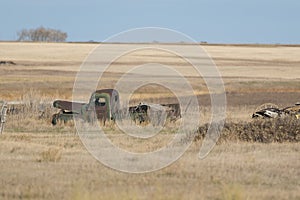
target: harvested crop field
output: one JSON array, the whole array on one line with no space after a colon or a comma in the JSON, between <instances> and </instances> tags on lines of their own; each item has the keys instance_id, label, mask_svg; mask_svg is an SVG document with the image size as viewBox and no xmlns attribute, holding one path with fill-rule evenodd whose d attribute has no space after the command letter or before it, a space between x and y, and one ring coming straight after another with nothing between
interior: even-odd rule
<instances>
[{"instance_id":1,"label":"harvested crop field","mask_svg":"<svg viewBox=\"0 0 300 200\"><path fill-rule=\"evenodd\" d=\"M52 126L50 118L57 111L48 103L58 99L72 100L72 90L76 75L84 59L97 44L73 43L26 43L0 42L0 100L25 103L26 107L20 112L8 116L4 131L0 138L0 199L300 199L300 158L300 139L299 120L291 118L264 120L252 120L251 115L258 106L265 103L273 103L283 108L300 101L300 45L213 45L207 44L203 46L218 67L225 86L227 101L226 122L218 143L203 161L197 157L210 119L210 97L205 83L201 77L195 76L193 70L187 70L190 66L180 58L167 52L150 49L133 52L112 62L101 87L112 87L128 66L154 62L166 64L184 72L194 89L200 104L201 125L196 133L189 136L196 138L183 156L171 165L158 171L144 174L130 174L117 171L103 165L88 153L78 136L72 123ZM112 123L105 127L111 140L123 148L138 152L148 152L164 146L173 136L172 124L167 124L167 128L149 141L143 140L132 141L117 131ZM140 100L168 103L174 101L173 97L161 88L153 86L137 91L132 101L136 103ZM108 50L131 44L104 44ZM44 103L43 114L40 113L38 102ZM184 48L185 44L172 44L179 48ZM160 49L168 44L156 44ZM195 55L191 51L190 58Z\"/></svg>"}]
</instances>

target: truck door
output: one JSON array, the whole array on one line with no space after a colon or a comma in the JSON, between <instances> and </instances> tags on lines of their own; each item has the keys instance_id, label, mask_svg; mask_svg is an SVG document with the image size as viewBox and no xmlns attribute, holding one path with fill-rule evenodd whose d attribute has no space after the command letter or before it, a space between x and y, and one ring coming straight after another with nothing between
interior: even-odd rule
<instances>
[{"instance_id":1,"label":"truck door","mask_svg":"<svg viewBox=\"0 0 300 200\"><path fill-rule=\"evenodd\" d=\"M95 97L95 107L96 115L99 120L106 121L106 119L110 119L110 96L107 94L97 94Z\"/></svg>"}]
</instances>

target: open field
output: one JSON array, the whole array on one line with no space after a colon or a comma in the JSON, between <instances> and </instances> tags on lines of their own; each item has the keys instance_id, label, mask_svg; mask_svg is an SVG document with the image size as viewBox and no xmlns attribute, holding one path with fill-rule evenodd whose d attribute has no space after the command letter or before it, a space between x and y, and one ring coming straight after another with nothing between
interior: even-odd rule
<instances>
[{"instance_id":1,"label":"open field","mask_svg":"<svg viewBox=\"0 0 300 200\"><path fill-rule=\"evenodd\" d=\"M93 199L299 199L299 192L300 188L299 181L299 169L300 163L299 156L300 148L298 143L274 144L242 143L229 143L217 145L207 158L200 161L197 156L201 142L194 143L182 158L169 167L153 173L145 174L131 174L121 173L105 167L94 159L84 148L75 134L35 133L7 133L0 138L1 161L0 165L1 169L1 188L0 193L1 199Z\"/></svg>"},{"instance_id":2,"label":"open field","mask_svg":"<svg viewBox=\"0 0 300 200\"><path fill-rule=\"evenodd\" d=\"M118 172L102 165L89 154L81 142L72 124L67 126L61 125L54 127L50 124L50 115L56 111L49 107L45 116L39 120L38 108L31 112L9 117L4 132L0 137L0 199L300 199L300 161L299 128L285 129L280 123L277 128L273 122L265 129L259 129L271 133L277 130L283 132L296 131L294 142L276 142L264 143L234 139L222 140L204 160L198 160L198 154L202 140L196 140L182 157L172 165L159 171L146 174L129 174ZM288 106L300 101L300 46L256 45L204 45L203 47L209 54L217 65L224 82L227 98L227 125L235 124L234 128L226 127L225 132L232 138L232 134L257 134L257 129L242 124L251 122L251 114L261 104L271 102L281 107ZM0 100L32 102L44 101L48 102L57 99L71 99L76 74L85 58L97 44L67 43L63 44L47 43L18 43L0 42L0 61L12 61L16 64L0 64ZM196 76L189 63L172 53L159 50L145 49L132 52L115 60L111 65L100 87L111 87L130 66L146 63L157 62L172 66L187 76L197 95L201 106L202 124L210 120L210 97L203 79ZM108 126L109 137L123 148L139 152L147 152L165 144L174 134L166 132L158 135L149 141L128 141L125 136L115 132L114 126ZM143 100L171 102L175 99L163 89L153 85L138 91L133 98L134 103ZM102 44L111 50L133 44ZM194 52L189 52L189 58L195 58ZM188 45L172 45L179 48L184 48ZM156 44L161 49L166 45ZM174 83L180 85L175 78ZM299 125L298 121L292 123Z\"/></svg>"},{"instance_id":3,"label":"open field","mask_svg":"<svg viewBox=\"0 0 300 200\"><path fill-rule=\"evenodd\" d=\"M296 46L254 46L234 46L209 45L203 46L212 58L218 67L224 82L228 101L228 106L240 106L249 105L256 106L266 102L273 102L282 106L286 106L294 103L299 100L300 94L299 81L300 83L300 47ZM0 65L0 92L0 99L4 99L13 101L21 99L23 95L27 93L28 89L33 89L39 92L43 97L71 99L73 86L76 74L85 58L91 50L95 48L98 44L55 44L51 43L47 44L33 43L1 43L0 45L0 60L13 61L17 65ZM156 62L176 67L188 77L197 93L202 104L206 105L209 104L209 98L205 84L201 78L194 77L192 68L184 61L178 57L162 51L145 50L131 53L114 61L109 69L107 78L105 78L103 87L107 87L112 86L115 82L129 66L143 63ZM104 44L108 50L115 49L116 45L123 46L127 46L130 44ZM189 54L192 58L193 53ZM157 47L165 47L162 45Z\"/></svg>"}]
</instances>

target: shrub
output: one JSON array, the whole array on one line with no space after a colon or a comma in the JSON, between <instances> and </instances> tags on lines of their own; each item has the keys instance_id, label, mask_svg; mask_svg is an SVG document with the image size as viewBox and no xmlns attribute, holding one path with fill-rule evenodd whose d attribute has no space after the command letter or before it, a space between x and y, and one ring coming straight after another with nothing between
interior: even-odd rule
<instances>
[{"instance_id":1,"label":"shrub","mask_svg":"<svg viewBox=\"0 0 300 200\"><path fill-rule=\"evenodd\" d=\"M250 122L240 122L236 123L230 122L226 122L219 138L219 142L228 141L235 141L256 142L267 143L278 142L280 143L285 142L300 142L300 120L293 117L283 117L285 118L269 119L257 119ZM204 138L208 129L209 125L205 124L204 126L200 126L196 134L195 140L199 140Z\"/></svg>"}]
</instances>

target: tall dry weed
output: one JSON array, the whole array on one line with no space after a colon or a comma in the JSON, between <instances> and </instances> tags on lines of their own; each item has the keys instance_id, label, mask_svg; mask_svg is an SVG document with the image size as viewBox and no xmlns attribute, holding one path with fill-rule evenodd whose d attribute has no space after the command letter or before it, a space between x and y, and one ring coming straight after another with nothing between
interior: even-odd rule
<instances>
[{"instance_id":1,"label":"tall dry weed","mask_svg":"<svg viewBox=\"0 0 300 200\"><path fill-rule=\"evenodd\" d=\"M52 126L51 121L52 116L57 110L53 108L52 103L54 99L43 95L39 91L32 89L30 89L23 94L20 100L14 104L10 105L9 104L9 108L7 117L6 130L13 132L56 132L69 131L73 131L73 126L69 126L65 127L66 126L61 125L54 127Z\"/></svg>"}]
</instances>

